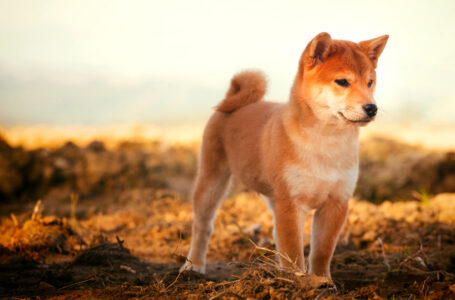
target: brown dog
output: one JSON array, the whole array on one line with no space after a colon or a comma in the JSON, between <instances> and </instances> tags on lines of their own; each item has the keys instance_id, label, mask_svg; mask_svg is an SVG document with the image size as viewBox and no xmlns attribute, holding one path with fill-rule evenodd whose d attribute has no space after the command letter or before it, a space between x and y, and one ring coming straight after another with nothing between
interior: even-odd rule
<instances>
[{"instance_id":1,"label":"brown dog","mask_svg":"<svg viewBox=\"0 0 455 300\"><path fill-rule=\"evenodd\" d=\"M204 273L206 252L212 231L215 213L227 188L231 175L237 176L248 187L266 196L273 211L275 222L274 235L278 251L292 260L299 268L304 269L303 226L307 213L312 209L316 209L313 219L309 273L330 277L330 263L340 231L347 215L348 201L353 193L358 176L358 143L359 127L373 121L377 110L373 97L376 76L375 71L378 59L387 42L387 35L358 43L332 39L328 33L320 33L308 45L302 54L288 104L261 102L266 90L266 81L261 72L243 72L234 76L225 98L219 105L205 128L201 150L200 164L193 197L194 218L192 243L187 262L181 269L189 268ZM281 259L282 267L290 263Z\"/></svg>"}]
</instances>

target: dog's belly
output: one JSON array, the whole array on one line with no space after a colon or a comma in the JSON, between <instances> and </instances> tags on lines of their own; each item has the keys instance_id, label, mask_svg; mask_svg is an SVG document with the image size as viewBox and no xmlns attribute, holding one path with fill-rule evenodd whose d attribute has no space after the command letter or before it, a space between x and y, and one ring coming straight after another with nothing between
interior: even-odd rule
<instances>
[{"instance_id":1,"label":"dog's belly","mask_svg":"<svg viewBox=\"0 0 455 300\"><path fill-rule=\"evenodd\" d=\"M272 192L271 186L267 179L262 166L259 136L251 135L252 136L241 138L235 137L231 137L230 143L229 147L226 147L226 151L229 168L232 174L240 180L246 187L264 195L271 196Z\"/></svg>"},{"instance_id":2,"label":"dog's belly","mask_svg":"<svg viewBox=\"0 0 455 300\"><path fill-rule=\"evenodd\" d=\"M247 187L259 193L268 197L272 197L273 193L273 190L271 185L267 182L265 178L258 173L254 175L255 172L251 172L251 168L248 172L239 172L241 173L234 172L233 174L240 179L241 182Z\"/></svg>"},{"instance_id":3,"label":"dog's belly","mask_svg":"<svg viewBox=\"0 0 455 300\"><path fill-rule=\"evenodd\" d=\"M356 183L358 175L358 165L356 164L346 169L324 168L324 165L318 167L318 169L310 168L295 164L286 166L284 172L284 176L288 189L290 197L297 200L303 205L311 209L317 208L330 198L336 198L340 200L347 200L352 196Z\"/></svg>"}]
</instances>

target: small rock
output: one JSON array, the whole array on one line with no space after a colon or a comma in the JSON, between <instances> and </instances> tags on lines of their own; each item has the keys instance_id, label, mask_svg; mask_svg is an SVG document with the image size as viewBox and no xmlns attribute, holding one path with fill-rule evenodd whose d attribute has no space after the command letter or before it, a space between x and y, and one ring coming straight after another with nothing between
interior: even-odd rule
<instances>
[{"instance_id":1,"label":"small rock","mask_svg":"<svg viewBox=\"0 0 455 300\"><path fill-rule=\"evenodd\" d=\"M44 281L41 281L39 284L38 289L39 291L44 292L51 292L55 290L55 287L52 285Z\"/></svg>"},{"instance_id":2,"label":"small rock","mask_svg":"<svg viewBox=\"0 0 455 300\"><path fill-rule=\"evenodd\" d=\"M376 236L376 233L373 231L369 231L367 232L363 235L362 239L367 241L371 241L375 240Z\"/></svg>"}]
</instances>

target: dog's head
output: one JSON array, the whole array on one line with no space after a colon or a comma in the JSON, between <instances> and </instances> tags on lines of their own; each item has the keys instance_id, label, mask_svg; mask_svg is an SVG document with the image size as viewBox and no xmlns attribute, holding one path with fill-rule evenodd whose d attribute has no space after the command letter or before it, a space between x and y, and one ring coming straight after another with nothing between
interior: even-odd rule
<instances>
[{"instance_id":1,"label":"dog's head","mask_svg":"<svg viewBox=\"0 0 455 300\"><path fill-rule=\"evenodd\" d=\"M300 101L304 101L318 119L327 123L365 125L374 119L377 111L377 107L373 95L376 84L376 68L378 59L384 48L388 39L388 35L357 43L339 40L332 40L328 33L319 33L308 45L302 55L297 76L295 91Z\"/></svg>"}]
</instances>

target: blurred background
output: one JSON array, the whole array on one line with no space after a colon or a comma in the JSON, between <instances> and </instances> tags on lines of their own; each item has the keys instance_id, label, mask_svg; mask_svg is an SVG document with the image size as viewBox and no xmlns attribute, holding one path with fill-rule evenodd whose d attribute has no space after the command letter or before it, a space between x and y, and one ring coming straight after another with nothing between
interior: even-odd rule
<instances>
[{"instance_id":1,"label":"blurred background","mask_svg":"<svg viewBox=\"0 0 455 300\"><path fill-rule=\"evenodd\" d=\"M283 102L287 99L301 53L308 42L319 32L328 31L333 38L361 41L389 33L390 39L379 61L376 97L380 109L377 121L362 130L362 140L382 141L380 147L372 142L363 143L363 152L368 152L358 190L361 197L376 201L393 198L397 188L406 186L409 190L403 196L422 190L436 193L453 186L453 173L439 170L439 165L454 161L448 156L455 147L455 88L453 84L455 59L455 19L451 18L455 5L453 1L345 1L341 2L321 1L316 4L305 1L240 1L218 2L198 0L194 1L31 1L0 1L0 132L4 145L1 161L6 178L1 185L0 194L5 199L25 198L31 200L45 195L55 187L64 187L66 197L70 191L90 195L95 191L132 186L150 186L171 187L187 198L195 172L198 147L204 124L226 92L231 76L241 70L252 68L261 69L268 75L269 87L266 99ZM383 195L362 180L386 183L395 187ZM382 162L384 170L373 171L379 164L367 164L369 160ZM402 158L388 157L389 151L402 153ZM121 153L134 144L136 148L132 154ZM423 165L423 170L416 173L413 165ZM410 169L405 174L392 171L392 167L397 170ZM407 146L390 145L391 140ZM113 151L107 156L100 150Z\"/></svg>"},{"instance_id":2,"label":"blurred background","mask_svg":"<svg viewBox=\"0 0 455 300\"><path fill-rule=\"evenodd\" d=\"M315 35L323 31L329 32L333 38L360 41L389 33L390 39L379 63L376 97L380 107L379 122L406 124L413 127L437 125L442 129L455 124L455 88L453 84L455 58L454 51L455 21L452 16L455 6L454 1L345 1L341 2L321 1L316 4L305 1L240 1L218 2L198 0L194 1L45 1L0 1L0 124L4 130L19 126L40 128L31 135L44 134L43 128L82 129L94 128L115 131L134 125L136 132L139 124L149 135L169 136L180 140L180 126L187 128L184 138L197 138L213 107L222 99L232 75L241 70L249 68L261 69L268 75L269 87L266 99L286 102L302 50Z\"/></svg>"}]
</instances>

